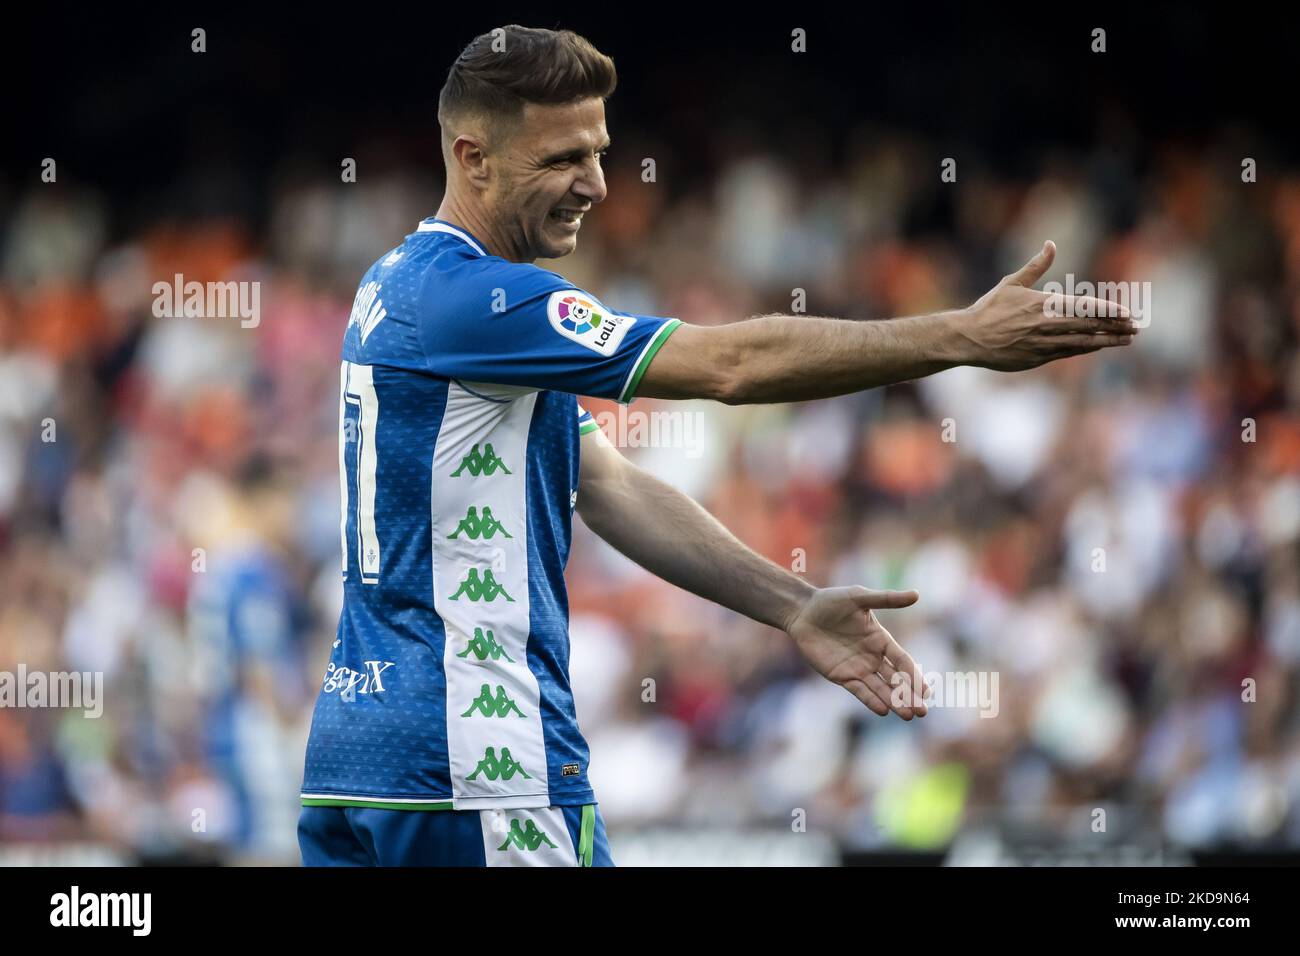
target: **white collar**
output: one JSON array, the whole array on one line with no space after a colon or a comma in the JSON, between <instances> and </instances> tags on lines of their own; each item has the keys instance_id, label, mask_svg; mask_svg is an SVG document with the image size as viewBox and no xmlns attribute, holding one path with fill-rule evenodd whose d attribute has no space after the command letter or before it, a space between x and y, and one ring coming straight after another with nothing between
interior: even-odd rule
<instances>
[{"instance_id":1,"label":"white collar","mask_svg":"<svg viewBox=\"0 0 1300 956\"><path fill-rule=\"evenodd\" d=\"M446 223L438 221L421 221L416 232L437 232L446 233L456 236L465 242L480 255L486 255L485 251L477 242L461 229Z\"/></svg>"}]
</instances>

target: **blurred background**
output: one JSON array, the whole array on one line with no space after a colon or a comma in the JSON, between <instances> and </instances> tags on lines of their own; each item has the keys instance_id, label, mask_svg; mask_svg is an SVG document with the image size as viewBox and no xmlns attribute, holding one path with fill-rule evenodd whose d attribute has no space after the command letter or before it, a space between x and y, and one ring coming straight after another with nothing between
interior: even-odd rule
<instances>
[{"instance_id":1,"label":"blurred background","mask_svg":"<svg viewBox=\"0 0 1300 956\"><path fill-rule=\"evenodd\" d=\"M782 635L672 588L630 564L576 523L571 568L572 678L617 863L1189 863L1291 859L1300 849L1300 171L1293 107L1285 25L1171 8L1006 17L981 10L890 10L719 18L656 7L648 12L384 10L364 30L345 19L217 14L122 17L91 11L17 22L4 96L11 135L0 180L0 670L102 672L104 712L0 707L0 863L293 863L305 736L339 614L337 422L340 341L360 274L437 208L443 186L435 101L449 62L472 36L508 22L575 28L616 60L621 84L609 107L608 199L586 220L576 256L547 264L616 307L709 325L791 308L800 289L809 314L869 320L967 305L1051 237L1060 250L1050 279L1151 282L1151 322L1134 345L1012 375L960 368L914 383L813 404L741 408L637 401L633 413L685 412L694 436L624 452L703 503L747 544L819 584L919 589L921 603L880 617L929 672L998 674L998 714L938 707L921 723L878 718L804 666ZM178 273L196 281L260 281L261 321L154 317L152 285ZM207 53L191 52L192 28L206 29ZM807 53L791 52L792 29L807 30ZM940 181L943 159L955 159L957 182ZM340 181L344 158L356 159L356 182Z\"/></svg>"}]
</instances>

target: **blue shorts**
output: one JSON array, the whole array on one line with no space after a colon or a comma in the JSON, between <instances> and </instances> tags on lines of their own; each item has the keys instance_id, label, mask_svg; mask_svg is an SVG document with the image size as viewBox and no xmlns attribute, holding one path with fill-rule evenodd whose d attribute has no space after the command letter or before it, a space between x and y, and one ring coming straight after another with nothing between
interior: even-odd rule
<instances>
[{"instance_id":1,"label":"blue shorts","mask_svg":"<svg viewBox=\"0 0 1300 956\"><path fill-rule=\"evenodd\" d=\"M511 810L409 810L357 807L303 806L297 828L304 866L428 866L451 867L512 866L613 866L603 821L595 804Z\"/></svg>"}]
</instances>

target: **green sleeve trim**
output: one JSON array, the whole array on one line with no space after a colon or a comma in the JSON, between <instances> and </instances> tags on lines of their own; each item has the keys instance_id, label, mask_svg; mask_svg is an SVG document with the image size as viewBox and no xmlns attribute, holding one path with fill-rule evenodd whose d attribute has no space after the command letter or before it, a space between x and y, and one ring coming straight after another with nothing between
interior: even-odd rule
<instances>
[{"instance_id":1,"label":"green sleeve trim","mask_svg":"<svg viewBox=\"0 0 1300 956\"><path fill-rule=\"evenodd\" d=\"M595 804L583 805L582 810L578 851L579 865L583 867L591 867L594 849L595 809Z\"/></svg>"},{"instance_id":2,"label":"green sleeve trim","mask_svg":"<svg viewBox=\"0 0 1300 956\"><path fill-rule=\"evenodd\" d=\"M617 400L623 404L629 404L633 399L637 388L651 361L673 331L682 324L680 320L674 318L665 322L645 348L642 353L621 394Z\"/></svg>"},{"instance_id":3,"label":"green sleeve trim","mask_svg":"<svg viewBox=\"0 0 1300 956\"><path fill-rule=\"evenodd\" d=\"M360 798L317 798L301 797L301 804L305 807L350 807L401 810L430 811L444 811L453 809L453 802L447 801L413 803L397 801L371 800Z\"/></svg>"},{"instance_id":4,"label":"green sleeve trim","mask_svg":"<svg viewBox=\"0 0 1300 956\"><path fill-rule=\"evenodd\" d=\"M579 434L584 435L598 429L600 427L598 423L593 420L581 424L579 428Z\"/></svg>"}]
</instances>

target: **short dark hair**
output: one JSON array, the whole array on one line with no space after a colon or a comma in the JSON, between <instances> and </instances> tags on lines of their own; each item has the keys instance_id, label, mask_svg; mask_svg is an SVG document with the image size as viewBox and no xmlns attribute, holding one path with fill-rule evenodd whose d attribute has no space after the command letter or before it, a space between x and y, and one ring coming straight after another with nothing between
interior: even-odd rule
<instances>
[{"instance_id":1,"label":"short dark hair","mask_svg":"<svg viewBox=\"0 0 1300 956\"><path fill-rule=\"evenodd\" d=\"M495 129L501 120L521 118L525 103L558 104L591 97L609 98L617 84L614 62L583 37L567 29L558 31L509 25L478 36L466 46L452 66L438 98L438 118L446 138L451 123L468 116L480 117Z\"/></svg>"}]
</instances>

